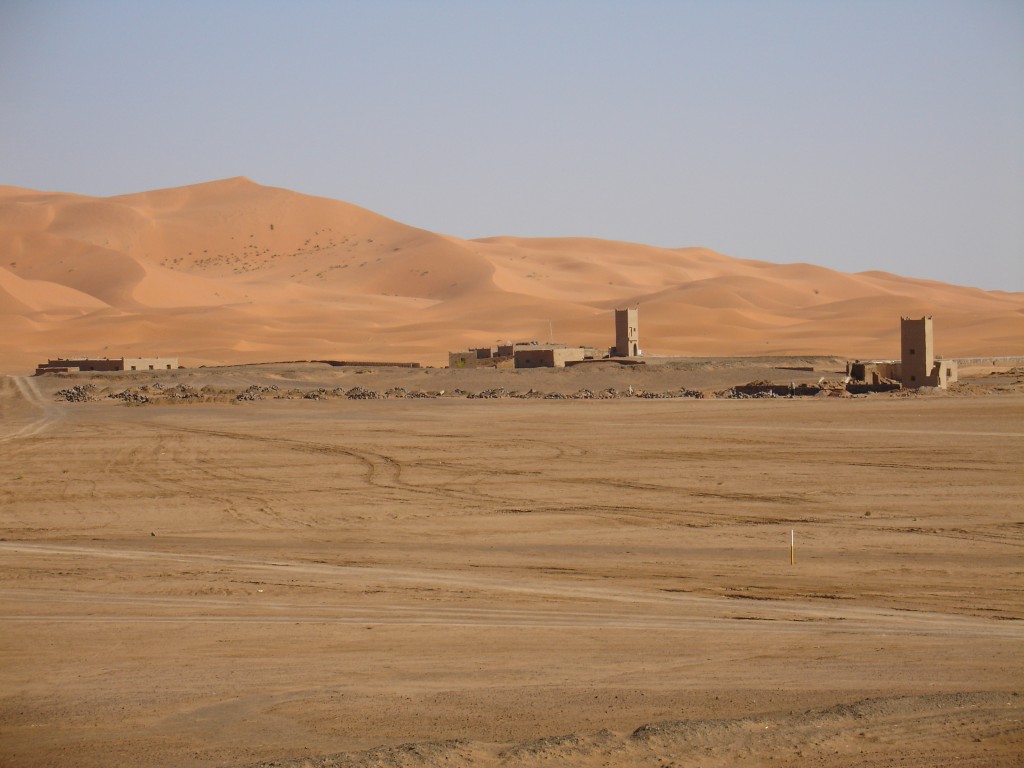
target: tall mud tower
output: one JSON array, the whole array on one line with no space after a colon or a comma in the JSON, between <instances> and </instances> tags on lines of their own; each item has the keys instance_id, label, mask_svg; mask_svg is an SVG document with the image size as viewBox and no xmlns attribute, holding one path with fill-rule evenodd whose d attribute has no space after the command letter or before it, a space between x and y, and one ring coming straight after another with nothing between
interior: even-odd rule
<instances>
[{"instance_id":1,"label":"tall mud tower","mask_svg":"<svg viewBox=\"0 0 1024 768\"><path fill-rule=\"evenodd\" d=\"M928 382L932 376L935 360L933 342L933 323L931 315L918 319L901 317L901 378L905 387L917 388Z\"/></svg>"},{"instance_id":2,"label":"tall mud tower","mask_svg":"<svg viewBox=\"0 0 1024 768\"><path fill-rule=\"evenodd\" d=\"M615 347L615 357L632 357L640 355L640 350L638 336L638 308L631 309L615 309L615 316L616 340Z\"/></svg>"}]
</instances>

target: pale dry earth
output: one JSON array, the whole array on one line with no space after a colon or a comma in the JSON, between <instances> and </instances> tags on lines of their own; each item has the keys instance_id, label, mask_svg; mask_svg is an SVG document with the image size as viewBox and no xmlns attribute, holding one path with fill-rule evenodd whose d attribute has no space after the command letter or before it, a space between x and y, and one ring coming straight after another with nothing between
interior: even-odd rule
<instances>
[{"instance_id":1,"label":"pale dry earth","mask_svg":"<svg viewBox=\"0 0 1024 768\"><path fill-rule=\"evenodd\" d=\"M466 240L405 225L357 206L234 178L182 187L103 198L0 186L0 373L26 374L47 356L178 357L186 365L308 359L413 361L443 366L448 351L522 340L555 341L606 349L614 343L613 308L640 306L640 344L648 355L738 355L837 354L858 358L899 357L899 316L935 315L936 353L949 357L1024 355L1024 293L982 290L880 272L848 274L808 264L778 264L734 258L703 247L666 248L586 238L492 238Z\"/></svg>"},{"instance_id":2,"label":"pale dry earth","mask_svg":"<svg viewBox=\"0 0 1024 768\"><path fill-rule=\"evenodd\" d=\"M189 382L234 393L250 385L446 389L460 372L272 366L127 374L0 379L0 764L15 766L446 766L1017 765L1024 749L1024 600L1024 385L1019 374L982 372L955 393L903 396L575 401L434 399L208 402L128 407L113 399L57 403L53 393L76 383L96 383L98 390ZM465 388L640 387L713 389L754 379L832 374L778 370L772 361L722 361L702 367L653 366L648 370L465 372ZM796 563L789 564L790 531L796 531Z\"/></svg>"}]
</instances>

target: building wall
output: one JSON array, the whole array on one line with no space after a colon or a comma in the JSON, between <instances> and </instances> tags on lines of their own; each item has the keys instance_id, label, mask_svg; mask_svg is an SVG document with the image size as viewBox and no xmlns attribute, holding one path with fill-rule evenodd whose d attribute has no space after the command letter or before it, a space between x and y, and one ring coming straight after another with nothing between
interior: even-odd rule
<instances>
[{"instance_id":1,"label":"building wall","mask_svg":"<svg viewBox=\"0 0 1024 768\"><path fill-rule=\"evenodd\" d=\"M881 384L883 379L894 381L901 381L901 363L897 361L854 361L847 364L847 374L852 379L875 385Z\"/></svg>"},{"instance_id":2,"label":"building wall","mask_svg":"<svg viewBox=\"0 0 1024 768\"><path fill-rule=\"evenodd\" d=\"M117 371L124 370L123 365L123 359L118 359L98 358L94 359L84 358L74 358L70 359L63 359L49 360L45 366L39 366L44 369L62 367L70 367L79 369L81 371Z\"/></svg>"},{"instance_id":3,"label":"building wall","mask_svg":"<svg viewBox=\"0 0 1024 768\"><path fill-rule=\"evenodd\" d=\"M954 360L936 360L934 365L932 379L935 382L928 385L944 388L958 380L958 363Z\"/></svg>"},{"instance_id":4,"label":"building wall","mask_svg":"<svg viewBox=\"0 0 1024 768\"><path fill-rule=\"evenodd\" d=\"M161 370L172 370L178 368L178 362L177 358L124 358L122 361L122 366L121 370L130 371Z\"/></svg>"},{"instance_id":5,"label":"building wall","mask_svg":"<svg viewBox=\"0 0 1024 768\"><path fill-rule=\"evenodd\" d=\"M934 367L933 326L932 317L928 316L918 319L901 317L901 360L902 382L904 387L911 388L933 385L928 383L932 376Z\"/></svg>"},{"instance_id":6,"label":"building wall","mask_svg":"<svg viewBox=\"0 0 1024 768\"><path fill-rule=\"evenodd\" d=\"M638 309L615 309L615 327L616 331L615 354L621 357L632 357L640 354L638 334Z\"/></svg>"},{"instance_id":7,"label":"building wall","mask_svg":"<svg viewBox=\"0 0 1024 768\"><path fill-rule=\"evenodd\" d=\"M536 347L532 348L517 349L514 356L516 368L561 367L565 367L567 361L577 361L585 359L586 352L585 348L575 347L554 348L546 347Z\"/></svg>"},{"instance_id":8,"label":"building wall","mask_svg":"<svg viewBox=\"0 0 1024 768\"><path fill-rule=\"evenodd\" d=\"M955 360L936 359L934 353L933 317L927 316L919 319L901 318L901 380L904 388L917 388L925 386L945 388L958 380L958 366Z\"/></svg>"},{"instance_id":9,"label":"building wall","mask_svg":"<svg viewBox=\"0 0 1024 768\"><path fill-rule=\"evenodd\" d=\"M513 368L513 356L489 355L481 355L481 351L490 352L491 350L472 349L467 351L448 353L448 367L453 369L466 368Z\"/></svg>"},{"instance_id":10,"label":"building wall","mask_svg":"<svg viewBox=\"0 0 1024 768\"><path fill-rule=\"evenodd\" d=\"M57 358L37 366L36 375L40 375L48 372L67 372L80 371L85 372L98 371L102 372L121 371L167 370L178 368L178 358L73 358L65 359Z\"/></svg>"},{"instance_id":11,"label":"building wall","mask_svg":"<svg viewBox=\"0 0 1024 768\"><path fill-rule=\"evenodd\" d=\"M456 352L449 352L449 368L464 368L475 367L478 359L475 349L470 351Z\"/></svg>"}]
</instances>

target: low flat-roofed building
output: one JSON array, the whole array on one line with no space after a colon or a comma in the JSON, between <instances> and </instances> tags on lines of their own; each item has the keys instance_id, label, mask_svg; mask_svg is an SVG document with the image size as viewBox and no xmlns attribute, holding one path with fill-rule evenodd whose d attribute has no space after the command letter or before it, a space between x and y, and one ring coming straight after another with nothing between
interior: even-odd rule
<instances>
[{"instance_id":1,"label":"low flat-roofed building","mask_svg":"<svg viewBox=\"0 0 1024 768\"><path fill-rule=\"evenodd\" d=\"M857 360L847 363L847 374L852 380L859 381L874 385L878 385L888 382L901 382L901 361L886 360L879 360L863 361Z\"/></svg>"},{"instance_id":2,"label":"low flat-roofed building","mask_svg":"<svg viewBox=\"0 0 1024 768\"><path fill-rule=\"evenodd\" d=\"M474 348L466 351L448 352L448 368L476 368L493 367L497 368L512 367L513 359L511 355L496 354L493 348Z\"/></svg>"},{"instance_id":3,"label":"low flat-roofed building","mask_svg":"<svg viewBox=\"0 0 1024 768\"><path fill-rule=\"evenodd\" d=\"M898 382L905 388L935 387L944 388L958 380L958 364L956 360L938 358L934 352L933 317L927 316L920 318L901 317L901 360L852 361L847 364L847 374L851 379L869 384L876 385Z\"/></svg>"},{"instance_id":4,"label":"low flat-roofed building","mask_svg":"<svg viewBox=\"0 0 1024 768\"><path fill-rule=\"evenodd\" d=\"M566 362L587 359L587 349L582 347L572 347L545 345L519 348L514 351L515 368L565 367Z\"/></svg>"},{"instance_id":5,"label":"low flat-roofed building","mask_svg":"<svg viewBox=\"0 0 1024 768\"><path fill-rule=\"evenodd\" d=\"M171 370L179 367L177 358L153 357L151 358L65 358L51 359L37 366L35 376L47 373L90 371L140 371Z\"/></svg>"},{"instance_id":6,"label":"low flat-roofed building","mask_svg":"<svg viewBox=\"0 0 1024 768\"><path fill-rule=\"evenodd\" d=\"M449 368L510 367L520 368L563 367L569 363L608 357L608 352L590 347L577 346L572 347L562 343L530 341L501 343L496 348L472 348L466 351L448 352Z\"/></svg>"}]
</instances>

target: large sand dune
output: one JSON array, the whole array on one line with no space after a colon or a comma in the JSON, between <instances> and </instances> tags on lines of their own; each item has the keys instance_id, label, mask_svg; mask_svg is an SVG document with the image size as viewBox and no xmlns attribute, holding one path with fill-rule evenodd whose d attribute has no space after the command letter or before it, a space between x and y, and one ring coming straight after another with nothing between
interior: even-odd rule
<instances>
[{"instance_id":1,"label":"large sand dune","mask_svg":"<svg viewBox=\"0 0 1024 768\"><path fill-rule=\"evenodd\" d=\"M309 196L234 179L104 199L0 186L0 316L7 331L0 340L0 371L23 372L48 355L177 355L186 364L315 358L416 360L442 365L446 350L510 339L549 339L607 347L612 342L611 308L641 304L641 340L648 355L832 354L868 357L898 355L898 316L935 314L939 352L947 356L1024 355L1024 294L980 290L880 273L846 274L806 264L779 265L731 258L703 248L672 249L581 238L530 239L505 237L468 241L413 228L344 202Z\"/></svg>"}]
</instances>

